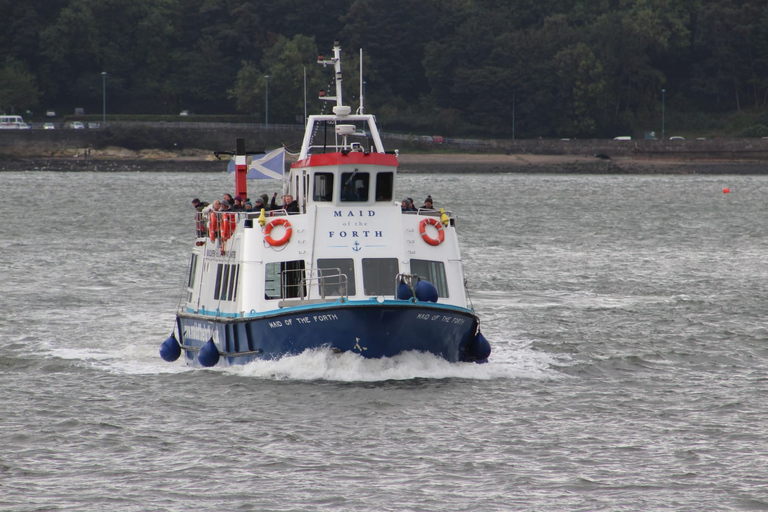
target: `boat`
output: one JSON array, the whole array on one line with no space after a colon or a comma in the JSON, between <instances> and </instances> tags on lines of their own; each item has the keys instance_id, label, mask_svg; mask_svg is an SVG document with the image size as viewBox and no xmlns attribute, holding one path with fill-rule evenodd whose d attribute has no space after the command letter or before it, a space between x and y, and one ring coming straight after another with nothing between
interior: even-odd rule
<instances>
[{"instance_id":1,"label":"boat","mask_svg":"<svg viewBox=\"0 0 768 512\"><path fill-rule=\"evenodd\" d=\"M295 198L295 207L249 212L219 212L211 210L195 214L196 232L185 289L177 313L173 332L160 346L160 356L171 363L183 355L188 365L199 367L228 366L295 355L310 350L325 350L335 354L354 353L366 358L389 358L408 351L431 353L452 363L487 363L492 348L479 329L479 320L469 299L456 230L456 218L450 211L429 209L404 212L395 196L399 151L385 151L374 115L364 113L363 99L355 112L342 102L341 46L335 41L332 58L317 57L320 65L333 67L334 96L320 92L320 98L332 103L332 113L309 115L300 152L283 175L283 191ZM233 154L236 195L247 197L248 157L243 139L237 139Z\"/></svg>"}]
</instances>

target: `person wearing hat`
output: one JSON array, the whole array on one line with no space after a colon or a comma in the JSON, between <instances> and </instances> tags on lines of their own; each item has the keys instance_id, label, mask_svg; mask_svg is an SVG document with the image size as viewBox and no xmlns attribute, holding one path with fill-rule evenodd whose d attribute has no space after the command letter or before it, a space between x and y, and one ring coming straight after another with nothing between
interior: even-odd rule
<instances>
[{"instance_id":1,"label":"person wearing hat","mask_svg":"<svg viewBox=\"0 0 768 512\"><path fill-rule=\"evenodd\" d=\"M416 211L412 207L408 199L407 198L401 201L401 212L407 212Z\"/></svg>"},{"instance_id":2,"label":"person wearing hat","mask_svg":"<svg viewBox=\"0 0 768 512\"><path fill-rule=\"evenodd\" d=\"M262 198L263 197L257 196L253 204L253 210L257 211L261 211L263 209L267 209Z\"/></svg>"},{"instance_id":3,"label":"person wearing hat","mask_svg":"<svg viewBox=\"0 0 768 512\"><path fill-rule=\"evenodd\" d=\"M420 209L430 210L434 210L433 203L431 196L432 195L428 195L424 202L424 205L421 206Z\"/></svg>"}]
</instances>

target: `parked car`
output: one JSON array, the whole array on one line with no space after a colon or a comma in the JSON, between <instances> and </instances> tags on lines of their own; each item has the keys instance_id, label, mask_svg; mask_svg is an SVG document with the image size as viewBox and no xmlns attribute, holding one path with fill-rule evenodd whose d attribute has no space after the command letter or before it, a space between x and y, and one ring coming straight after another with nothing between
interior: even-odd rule
<instances>
[{"instance_id":1,"label":"parked car","mask_svg":"<svg viewBox=\"0 0 768 512\"><path fill-rule=\"evenodd\" d=\"M668 139L670 140L685 140L684 137L680 136L673 136Z\"/></svg>"},{"instance_id":2,"label":"parked car","mask_svg":"<svg viewBox=\"0 0 768 512\"><path fill-rule=\"evenodd\" d=\"M43 127L46 130L50 130L55 129L55 127L54 123L45 123Z\"/></svg>"},{"instance_id":3,"label":"parked car","mask_svg":"<svg viewBox=\"0 0 768 512\"><path fill-rule=\"evenodd\" d=\"M86 126L90 129L99 129L100 127L100 123L96 122L89 122Z\"/></svg>"},{"instance_id":4,"label":"parked car","mask_svg":"<svg viewBox=\"0 0 768 512\"><path fill-rule=\"evenodd\" d=\"M69 128L74 129L85 129L85 127L83 123L79 121L76 121L69 123Z\"/></svg>"},{"instance_id":5,"label":"parked car","mask_svg":"<svg viewBox=\"0 0 768 512\"><path fill-rule=\"evenodd\" d=\"M49 110L46 112L46 116L49 117L56 117L56 112L53 110Z\"/></svg>"},{"instance_id":6,"label":"parked car","mask_svg":"<svg viewBox=\"0 0 768 512\"><path fill-rule=\"evenodd\" d=\"M631 136L618 136L613 139L615 141L627 141L631 140Z\"/></svg>"}]
</instances>

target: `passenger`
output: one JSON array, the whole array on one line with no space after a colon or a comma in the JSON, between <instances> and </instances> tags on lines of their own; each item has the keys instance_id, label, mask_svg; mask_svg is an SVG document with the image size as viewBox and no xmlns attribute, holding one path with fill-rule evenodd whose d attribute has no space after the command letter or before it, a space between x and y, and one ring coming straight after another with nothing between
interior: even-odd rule
<instances>
[{"instance_id":1,"label":"passenger","mask_svg":"<svg viewBox=\"0 0 768 512\"><path fill-rule=\"evenodd\" d=\"M268 204L269 206L269 198L268 194L264 193L260 195L260 196L262 200L262 203L266 208ZM275 192L275 196L276 198L276 194Z\"/></svg>"},{"instance_id":2,"label":"passenger","mask_svg":"<svg viewBox=\"0 0 768 512\"><path fill-rule=\"evenodd\" d=\"M227 202L230 206L234 205L234 199L232 195L228 193L225 193L224 192L222 201L223 201Z\"/></svg>"},{"instance_id":3,"label":"passenger","mask_svg":"<svg viewBox=\"0 0 768 512\"><path fill-rule=\"evenodd\" d=\"M273 195L269 204L269 209L271 210L275 210L280 208L281 207L277 204L276 203L277 193L276 191ZM283 201L284 203L285 196L282 196L281 201L281 205Z\"/></svg>"},{"instance_id":4,"label":"passenger","mask_svg":"<svg viewBox=\"0 0 768 512\"><path fill-rule=\"evenodd\" d=\"M253 205L250 201L246 201L244 204L244 212L253 212L254 210Z\"/></svg>"},{"instance_id":5,"label":"passenger","mask_svg":"<svg viewBox=\"0 0 768 512\"><path fill-rule=\"evenodd\" d=\"M199 198L195 198L192 200L192 204L196 211L201 212L207 207L211 204L207 202L201 202Z\"/></svg>"},{"instance_id":6,"label":"passenger","mask_svg":"<svg viewBox=\"0 0 768 512\"><path fill-rule=\"evenodd\" d=\"M284 209L289 213L299 213L298 202L297 200L294 200L290 194L284 196L284 201L282 207Z\"/></svg>"},{"instance_id":7,"label":"passenger","mask_svg":"<svg viewBox=\"0 0 768 512\"><path fill-rule=\"evenodd\" d=\"M407 199L408 203L408 207L409 207L411 211L416 211L416 208L414 202L412 198L408 197Z\"/></svg>"},{"instance_id":8,"label":"passenger","mask_svg":"<svg viewBox=\"0 0 768 512\"><path fill-rule=\"evenodd\" d=\"M256 211L260 212L262 209L269 210L265 205L263 200L261 196L260 196L255 199L255 200L253 204L253 210Z\"/></svg>"},{"instance_id":9,"label":"passenger","mask_svg":"<svg viewBox=\"0 0 768 512\"><path fill-rule=\"evenodd\" d=\"M406 212L415 211L411 206L411 205L408 199L407 198L402 201L401 202L401 212Z\"/></svg>"},{"instance_id":10,"label":"passenger","mask_svg":"<svg viewBox=\"0 0 768 512\"><path fill-rule=\"evenodd\" d=\"M222 201L220 200L215 200L212 205L211 208L211 209L213 212L217 212L221 211L222 205Z\"/></svg>"},{"instance_id":11,"label":"passenger","mask_svg":"<svg viewBox=\"0 0 768 512\"><path fill-rule=\"evenodd\" d=\"M243 204L244 203L244 199L240 196L235 196L234 201L230 209L230 211L236 211L236 212L245 210L244 209Z\"/></svg>"},{"instance_id":12,"label":"passenger","mask_svg":"<svg viewBox=\"0 0 768 512\"><path fill-rule=\"evenodd\" d=\"M423 205L419 208L421 209L428 210L434 210L433 203L431 196L430 194L425 200Z\"/></svg>"}]
</instances>

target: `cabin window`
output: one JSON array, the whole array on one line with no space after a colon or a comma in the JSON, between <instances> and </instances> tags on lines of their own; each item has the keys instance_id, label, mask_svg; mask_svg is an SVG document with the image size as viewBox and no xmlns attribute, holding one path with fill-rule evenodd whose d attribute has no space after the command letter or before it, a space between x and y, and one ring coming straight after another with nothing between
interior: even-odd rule
<instances>
[{"instance_id":1,"label":"cabin window","mask_svg":"<svg viewBox=\"0 0 768 512\"><path fill-rule=\"evenodd\" d=\"M392 201L393 197L393 192L394 174L391 172L381 172L376 175L376 201Z\"/></svg>"},{"instance_id":2,"label":"cabin window","mask_svg":"<svg viewBox=\"0 0 768 512\"><path fill-rule=\"evenodd\" d=\"M216 281L214 291L214 300L230 301L236 299L236 292L239 274L239 265L218 264L217 270Z\"/></svg>"},{"instance_id":3,"label":"cabin window","mask_svg":"<svg viewBox=\"0 0 768 512\"><path fill-rule=\"evenodd\" d=\"M390 295L395 295L396 287L396 277L399 272L397 258L363 258L362 264L364 287L364 293L369 296Z\"/></svg>"},{"instance_id":4,"label":"cabin window","mask_svg":"<svg viewBox=\"0 0 768 512\"><path fill-rule=\"evenodd\" d=\"M188 285L187 283L188 288L193 288L195 280L196 275L196 271L198 260L197 254L193 254L191 258L189 273L188 278Z\"/></svg>"},{"instance_id":5,"label":"cabin window","mask_svg":"<svg viewBox=\"0 0 768 512\"><path fill-rule=\"evenodd\" d=\"M370 175L366 172L359 172L356 168L354 172L347 172L341 173L341 202L359 202L368 201Z\"/></svg>"},{"instance_id":6,"label":"cabin window","mask_svg":"<svg viewBox=\"0 0 768 512\"><path fill-rule=\"evenodd\" d=\"M313 201L332 201L333 195L333 173L314 173L313 196Z\"/></svg>"},{"instance_id":7,"label":"cabin window","mask_svg":"<svg viewBox=\"0 0 768 512\"><path fill-rule=\"evenodd\" d=\"M297 298L306 296L305 273L305 265L304 260L296 260L292 261L267 263L265 266L265 299Z\"/></svg>"},{"instance_id":8,"label":"cabin window","mask_svg":"<svg viewBox=\"0 0 768 512\"><path fill-rule=\"evenodd\" d=\"M437 289L439 297L445 298L449 297L444 263L440 261L435 261L410 259L411 272L432 283Z\"/></svg>"},{"instance_id":9,"label":"cabin window","mask_svg":"<svg viewBox=\"0 0 768 512\"><path fill-rule=\"evenodd\" d=\"M353 259L318 259L317 264L319 281L318 285L320 295L324 297L331 296L354 295L356 294L356 289L354 271L354 263Z\"/></svg>"}]
</instances>

